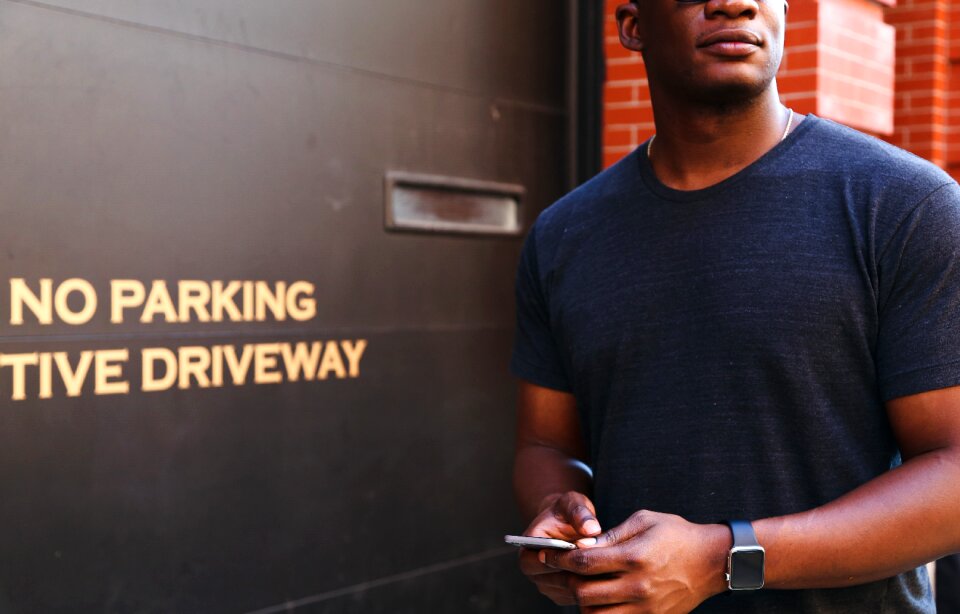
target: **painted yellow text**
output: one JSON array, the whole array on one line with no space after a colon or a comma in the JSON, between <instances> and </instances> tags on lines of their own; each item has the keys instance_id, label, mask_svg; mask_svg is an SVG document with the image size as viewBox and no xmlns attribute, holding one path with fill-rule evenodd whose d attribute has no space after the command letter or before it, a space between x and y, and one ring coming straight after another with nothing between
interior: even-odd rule
<instances>
[{"instance_id":1,"label":"painted yellow text","mask_svg":"<svg viewBox=\"0 0 960 614\"><path fill-rule=\"evenodd\" d=\"M227 385L276 384L287 382L358 378L367 340L344 340L261 343L240 345L193 346L144 348L140 354L139 387L142 392L157 392L172 389L215 388ZM131 388L129 367L130 350L124 349L84 350L78 353L46 352L0 354L0 396L19 402L32 398L49 399L55 396L79 397L87 391L97 395L129 394Z\"/></svg>"},{"instance_id":2,"label":"painted yellow text","mask_svg":"<svg viewBox=\"0 0 960 614\"><path fill-rule=\"evenodd\" d=\"M367 346L366 339L319 342L275 343L249 344L237 347L232 345L207 346L184 346L173 350L164 347L143 349L141 389L147 393L171 389L175 386L180 389L221 387L229 384L240 386L247 384L277 384L287 382L356 378L360 376L360 362Z\"/></svg>"},{"instance_id":3,"label":"painted yellow text","mask_svg":"<svg viewBox=\"0 0 960 614\"><path fill-rule=\"evenodd\" d=\"M308 321L318 315L314 284L306 281L284 282L179 280L172 289L164 280L154 280L148 286L138 279L110 280L110 323L117 324L132 320L142 323L165 322L169 323L216 322ZM22 326L29 320L48 326L58 321L75 326L89 323L98 311L98 296L91 282L78 278L68 279L55 286L53 279L44 278L32 285L22 278L11 278L10 283L10 325Z\"/></svg>"}]
</instances>

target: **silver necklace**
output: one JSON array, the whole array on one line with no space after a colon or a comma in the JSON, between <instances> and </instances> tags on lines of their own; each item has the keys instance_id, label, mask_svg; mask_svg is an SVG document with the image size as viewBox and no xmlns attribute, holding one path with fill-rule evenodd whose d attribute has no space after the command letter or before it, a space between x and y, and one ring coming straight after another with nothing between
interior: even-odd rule
<instances>
[{"instance_id":1,"label":"silver necklace","mask_svg":"<svg viewBox=\"0 0 960 614\"><path fill-rule=\"evenodd\" d=\"M789 134L794 118L794 112L792 108L788 108L789 113L788 120L786 127L780 140L780 142L784 141ZM647 156L649 160L651 156L653 143L656 137L655 133L648 142L647 151Z\"/></svg>"}]
</instances>

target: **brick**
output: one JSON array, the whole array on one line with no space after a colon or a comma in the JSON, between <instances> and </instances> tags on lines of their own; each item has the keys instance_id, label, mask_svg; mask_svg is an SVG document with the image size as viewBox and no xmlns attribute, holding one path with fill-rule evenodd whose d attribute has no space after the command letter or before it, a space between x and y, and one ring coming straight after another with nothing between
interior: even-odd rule
<instances>
[{"instance_id":1,"label":"brick","mask_svg":"<svg viewBox=\"0 0 960 614\"><path fill-rule=\"evenodd\" d=\"M947 80L946 76L941 74L931 73L931 74L916 76L898 76L896 86L899 90L912 92L923 91L929 92L935 90L942 90L946 88L947 84Z\"/></svg>"},{"instance_id":2,"label":"brick","mask_svg":"<svg viewBox=\"0 0 960 614\"><path fill-rule=\"evenodd\" d=\"M948 121L948 117L945 110L922 109L924 110L917 110L905 111L897 115L897 125L910 128L933 128L938 127L945 128Z\"/></svg>"},{"instance_id":3,"label":"brick","mask_svg":"<svg viewBox=\"0 0 960 614\"><path fill-rule=\"evenodd\" d=\"M869 39L863 36L855 35L847 31L839 31L826 28L822 31L820 45L825 49L832 49L840 53L880 64L887 64L893 61L893 55L892 44L895 39L892 28L888 35L883 35L890 39L889 45L879 43L880 31L876 31L876 37Z\"/></svg>"},{"instance_id":4,"label":"brick","mask_svg":"<svg viewBox=\"0 0 960 614\"><path fill-rule=\"evenodd\" d=\"M629 83L624 85L616 84L608 84L604 91L604 103L611 103L638 102L638 87Z\"/></svg>"},{"instance_id":5,"label":"brick","mask_svg":"<svg viewBox=\"0 0 960 614\"><path fill-rule=\"evenodd\" d=\"M607 80L612 81L646 80L646 71L643 64L634 62L630 63L613 63L608 61L607 66Z\"/></svg>"},{"instance_id":6,"label":"brick","mask_svg":"<svg viewBox=\"0 0 960 614\"><path fill-rule=\"evenodd\" d=\"M636 147L636 128L633 126L616 127L612 126L604 131L603 145L605 148L628 147Z\"/></svg>"},{"instance_id":7,"label":"brick","mask_svg":"<svg viewBox=\"0 0 960 614\"><path fill-rule=\"evenodd\" d=\"M908 60L909 68L909 72L914 75L919 75L937 72L947 73L948 65L943 59L935 57L933 58L921 57L919 58L912 58Z\"/></svg>"},{"instance_id":8,"label":"brick","mask_svg":"<svg viewBox=\"0 0 960 614\"><path fill-rule=\"evenodd\" d=\"M942 38L946 34L947 26L946 22L935 22L927 24L914 24L907 27L909 31L912 40L920 40L937 39Z\"/></svg>"},{"instance_id":9,"label":"brick","mask_svg":"<svg viewBox=\"0 0 960 614\"><path fill-rule=\"evenodd\" d=\"M625 106L618 108L605 105L604 116L604 123L609 126L630 125L640 123L653 121L653 112L648 102L645 106L635 105Z\"/></svg>"},{"instance_id":10,"label":"brick","mask_svg":"<svg viewBox=\"0 0 960 614\"><path fill-rule=\"evenodd\" d=\"M816 72L810 72L806 74L787 74L777 78L778 88L781 94L798 93L813 93L817 91L818 83L818 78Z\"/></svg>"},{"instance_id":11,"label":"brick","mask_svg":"<svg viewBox=\"0 0 960 614\"><path fill-rule=\"evenodd\" d=\"M605 57L608 59L628 57L630 52L620 43L619 39L607 39L604 43L604 47Z\"/></svg>"},{"instance_id":12,"label":"brick","mask_svg":"<svg viewBox=\"0 0 960 614\"><path fill-rule=\"evenodd\" d=\"M918 92L909 94L909 99L910 103L909 108L913 114L920 112L925 113L929 113L935 109L939 109L945 112L947 105L946 97L943 93L929 92ZM911 115L905 111L904 116Z\"/></svg>"},{"instance_id":13,"label":"brick","mask_svg":"<svg viewBox=\"0 0 960 614\"><path fill-rule=\"evenodd\" d=\"M927 144L931 143L936 139L942 136L941 132L930 129L918 128L910 128L910 137L912 143L924 144L928 146Z\"/></svg>"},{"instance_id":14,"label":"brick","mask_svg":"<svg viewBox=\"0 0 960 614\"><path fill-rule=\"evenodd\" d=\"M819 53L817 48L805 49L801 51L788 50L786 56L785 68L788 70L794 70L815 69L818 65Z\"/></svg>"},{"instance_id":15,"label":"brick","mask_svg":"<svg viewBox=\"0 0 960 614\"><path fill-rule=\"evenodd\" d=\"M898 55L916 56L917 55L937 55L942 54L946 51L947 45L946 40L933 38L934 39L915 39L901 43L896 50Z\"/></svg>"},{"instance_id":16,"label":"brick","mask_svg":"<svg viewBox=\"0 0 960 614\"><path fill-rule=\"evenodd\" d=\"M787 16L788 23L792 21L802 22L805 21L816 21L818 14L817 0L795 0L789 3L789 10Z\"/></svg>"},{"instance_id":17,"label":"brick","mask_svg":"<svg viewBox=\"0 0 960 614\"><path fill-rule=\"evenodd\" d=\"M886 22L894 25L905 24L907 25L919 22L932 21L944 18L943 12L938 8L937 3L932 3L924 8L903 8L899 7L886 13ZM912 4L908 2L904 5Z\"/></svg>"},{"instance_id":18,"label":"brick","mask_svg":"<svg viewBox=\"0 0 960 614\"><path fill-rule=\"evenodd\" d=\"M797 113L802 114L817 113L817 100L814 95L802 94L794 95L782 95L781 99L785 105L791 108Z\"/></svg>"},{"instance_id":19,"label":"brick","mask_svg":"<svg viewBox=\"0 0 960 614\"><path fill-rule=\"evenodd\" d=\"M810 22L797 27L790 27L789 22L785 35L785 46L789 49L795 46L804 46L816 44L819 39L819 31L815 22Z\"/></svg>"}]
</instances>

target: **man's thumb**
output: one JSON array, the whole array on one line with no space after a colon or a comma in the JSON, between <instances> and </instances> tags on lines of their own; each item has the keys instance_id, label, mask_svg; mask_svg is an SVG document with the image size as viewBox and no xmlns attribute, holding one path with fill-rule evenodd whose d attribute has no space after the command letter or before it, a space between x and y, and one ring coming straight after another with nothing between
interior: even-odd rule
<instances>
[{"instance_id":1,"label":"man's thumb","mask_svg":"<svg viewBox=\"0 0 960 614\"><path fill-rule=\"evenodd\" d=\"M597 519L590 517L582 522L581 527L581 533L592 536L599 534L603 531Z\"/></svg>"}]
</instances>

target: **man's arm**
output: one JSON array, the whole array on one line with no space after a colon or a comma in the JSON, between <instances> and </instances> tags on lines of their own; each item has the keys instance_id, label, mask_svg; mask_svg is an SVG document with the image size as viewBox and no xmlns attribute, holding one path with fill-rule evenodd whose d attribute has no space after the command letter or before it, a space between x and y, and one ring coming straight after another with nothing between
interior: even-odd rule
<instances>
[{"instance_id":1,"label":"man's arm","mask_svg":"<svg viewBox=\"0 0 960 614\"><path fill-rule=\"evenodd\" d=\"M513 481L516 500L525 519L529 522L542 511L545 499L573 491L589 496L591 491L592 475L585 462L585 446L581 433L576 405L573 395L535 385L521 380L519 386L517 409L517 437Z\"/></svg>"},{"instance_id":2,"label":"man's arm","mask_svg":"<svg viewBox=\"0 0 960 614\"><path fill-rule=\"evenodd\" d=\"M757 537L766 550L766 587L782 589L825 588L855 585L890 577L960 549L960 426L960 386L894 399L885 406L905 463L900 467L876 478L831 503L803 513L753 521ZM693 525L678 517L642 510L619 526L598 537L597 547L566 553L543 552L542 559L547 566L581 574L571 585L578 603L587 606L638 603L663 607L663 611L689 611L692 607L724 589L723 574L729 539L721 540L723 525ZM704 561L711 561L711 583L699 585L693 581L702 571ZM617 579L592 578L601 574L617 574ZM671 552L671 561L663 561L660 552Z\"/></svg>"},{"instance_id":3,"label":"man's arm","mask_svg":"<svg viewBox=\"0 0 960 614\"><path fill-rule=\"evenodd\" d=\"M590 496L592 478L590 470L584 462L585 452L575 401L572 395L521 381L519 386L517 440L514 473L514 486L518 503L525 518L530 523L524 534L563 539L571 541L599 534L601 530ZM536 550L523 549L520 554L520 569L537 587L540 592L560 605L574 605L576 597L571 587L574 574L547 567L539 560Z\"/></svg>"},{"instance_id":4,"label":"man's arm","mask_svg":"<svg viewBox=\"0 0 960 614\"><path fill-rule=\"evenodd\" d=\"M960 549L960 386L894 399L886 404L887 412L904 461L901 467L882 475L835 501L809 512L754 522L758 538L767 550L767 583L772 588L836 587L865 583L898 574Z\"/></svg>"}]
</instances>

